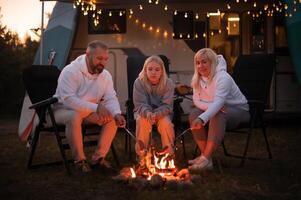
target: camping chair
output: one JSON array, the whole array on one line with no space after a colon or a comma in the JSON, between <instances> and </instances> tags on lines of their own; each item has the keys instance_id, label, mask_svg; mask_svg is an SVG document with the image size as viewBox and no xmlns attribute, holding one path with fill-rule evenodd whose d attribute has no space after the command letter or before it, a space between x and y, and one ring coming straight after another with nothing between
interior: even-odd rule
<instances>
[{"instance_id":1,"label":"camping chair","mask_svg":"<svg viewBox=\"0 0 301 200\"><path fill-rule=\"evenodd\" d=\"M132 96L133 98L133 88L134 82L138 76L142 69L146 58L148 57L144 56L129 56L127 59L127 68L128 88L128 99L126 102L126 108L127 128L133 133L135 133L135 121L133 112L134 106ZM126 134L125 137L125 149L129 154L129 158L131 158L131 142L130 138L128 134ZM164 62L164 66L167 74L169 74L169 60L166 56L162 55L159 55L163 62Z\"/></svg>"},{"instance_id":2,"label":"camping chair","mask_svg":"<svg viewBox=\"0 0 301 200\"><path fill-rule=\"evenodd\" d=\"M245 146L242 155L235 155L228 152L225 145L224 140L222 143L224 154L227 156L239 158L241 159L240 166L243 166L245 159L260 159L258 158L247 157L247 154L249 147L250 140L253 133L253 128L260 128L262 132L266 146L266 149L268 154L268 158L272 160L272 155L266 132L266 124L263 118L264 111L269 95L271 84L272 78L276 64L276 60L274 55L240 55L235 64L233 74L233 78L243 94L247 98L250 110L250 121L246 123L241 124L233 130L225 130L228 132L241 132L242 129L246 129L247 137Z\"/></svg>"},{"instance_id":3,"label":"camping chair","mask_svg":"<svg viewBox=\"0 0 301 200\"><path fill-rule=\"evenodd\" d=\"M40 133L45 132L51 132L55 134L56 140L66 169L69 174L70 172L69 164L64 150L70 148L68 144L64 141L65 136L61 135L60 132L65 132L65 125L57 124L54 115L51 105L57 102L59 99L52 97L55 93L57 85L57 81L60 74L60 70L56 66L48 65L32 65L31 67L24 69L23 74L23 80L26 90L31 101L33 105L29 109L34 109L39 118L39 122L36 126L31 143L29 159L27 165L28 168L33 168L32 162L33 158L36 148ZM90 124L86 124L82 125L83 133L83 137L89 135L94 135L98 134L97 130L95 133L95 128L100 126ZM119 167L119 162L113 145L112 143L111 148L115 161ZM96 145L97 141L90 140L88 141L84 141L84 146ZM35 167L42 165L56 164L57 162L35 165ZM89 130L94 130L91 132L86 132ZM50 119L48 118L47 115L49 115Z\"/></svg>"}]
</instances>

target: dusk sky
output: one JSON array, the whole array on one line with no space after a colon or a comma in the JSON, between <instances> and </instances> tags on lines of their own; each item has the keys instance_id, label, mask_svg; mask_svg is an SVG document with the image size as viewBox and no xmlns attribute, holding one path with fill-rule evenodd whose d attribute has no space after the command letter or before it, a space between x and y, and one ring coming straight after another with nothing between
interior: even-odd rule
<instances>
[{"instance_id":1,"label":"dusk sky","mask_svg":"<svg viewBox=\"0 0 301 200\"><path fill-rule=\"evenodd\" d=\"M32 36L35 36L30 29L33 28L37 28L41 26L41 21L42 3L38 0L0 0L1 13L2 17L0 21L5 25L11 30L18 33L21 39L23 40L26 33ZM44 2L45 8L45 13L51 13L52 9L55 4L55 0L54 2ZM46 26L48 18L45 16L45 21L44 22Z\"/></svg>"}]
</instances>

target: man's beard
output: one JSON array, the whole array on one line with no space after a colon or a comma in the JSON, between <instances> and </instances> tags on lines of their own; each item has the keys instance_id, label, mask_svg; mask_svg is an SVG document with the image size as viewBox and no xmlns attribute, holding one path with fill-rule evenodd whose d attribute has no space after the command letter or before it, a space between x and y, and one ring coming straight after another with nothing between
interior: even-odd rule
<instances>
[{"instance_id":1,"label":"man's beard","mask_svg":"<svg viewBox=\"0 0 301 200\"><path fill-rule=\"evenodd\" d=\"M103 67L100 63L100 65L91 65L91 67L93 74L98 74L102 73L102 72L104 68L104 65Z\"/></svg>"},{"instance_id":2,"label":"man's beard","mask_svg":"<svg viewBox=\"0 0 301 200\"><path fill-rule=\"evenodd\" d=\"M104 68L104 66L102 64L96 65L93 64L93 61L92 56L89 60L90 70L91 68L92 74L98 74L102 73L102 72Z\"/></svg>"}]
</instances>

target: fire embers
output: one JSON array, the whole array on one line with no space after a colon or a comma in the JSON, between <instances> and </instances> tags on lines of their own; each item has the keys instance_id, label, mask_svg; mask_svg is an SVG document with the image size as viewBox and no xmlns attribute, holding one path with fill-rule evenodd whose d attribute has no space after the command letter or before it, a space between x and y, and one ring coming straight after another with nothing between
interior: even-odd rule
<instances>
[{"instance_id":1,"label":"fire embers","mask_svg":"<svg viewBox=\"0 0 301 200\"><path fill-rule=\"evenodd\" d=\"M139 164L132 168L128 167L124 168L120 171L120 174L112 178L115 180L128 183L129 185L134 187L138 189L142 189L146 187L158 188L162 187L173 188L183 187L192 185L190 173L189 173L188 169L183 169L179 171L175 165L174 157L166 153L164 149L161 151L156 151L152 147L145 152L144 156L140 157Z\"/></svg>"}]
</instances>

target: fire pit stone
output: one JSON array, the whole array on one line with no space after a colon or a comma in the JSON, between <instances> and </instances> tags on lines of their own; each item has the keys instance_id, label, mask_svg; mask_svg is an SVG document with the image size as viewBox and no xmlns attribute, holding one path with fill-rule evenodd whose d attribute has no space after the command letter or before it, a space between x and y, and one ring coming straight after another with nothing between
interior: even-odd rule
<instances>
[{"instance_id":1,"label":"fire pit stone","mask_svg":"<svg viewBox=\"0 0 301 200\"><path fill-rule=\"evenodd\" d=\"M151 187L155 188L159 188L163 186L164 182L163 178L159 175L155 175L151 177L150 182Z\"/></svg>"}]
</instances>

